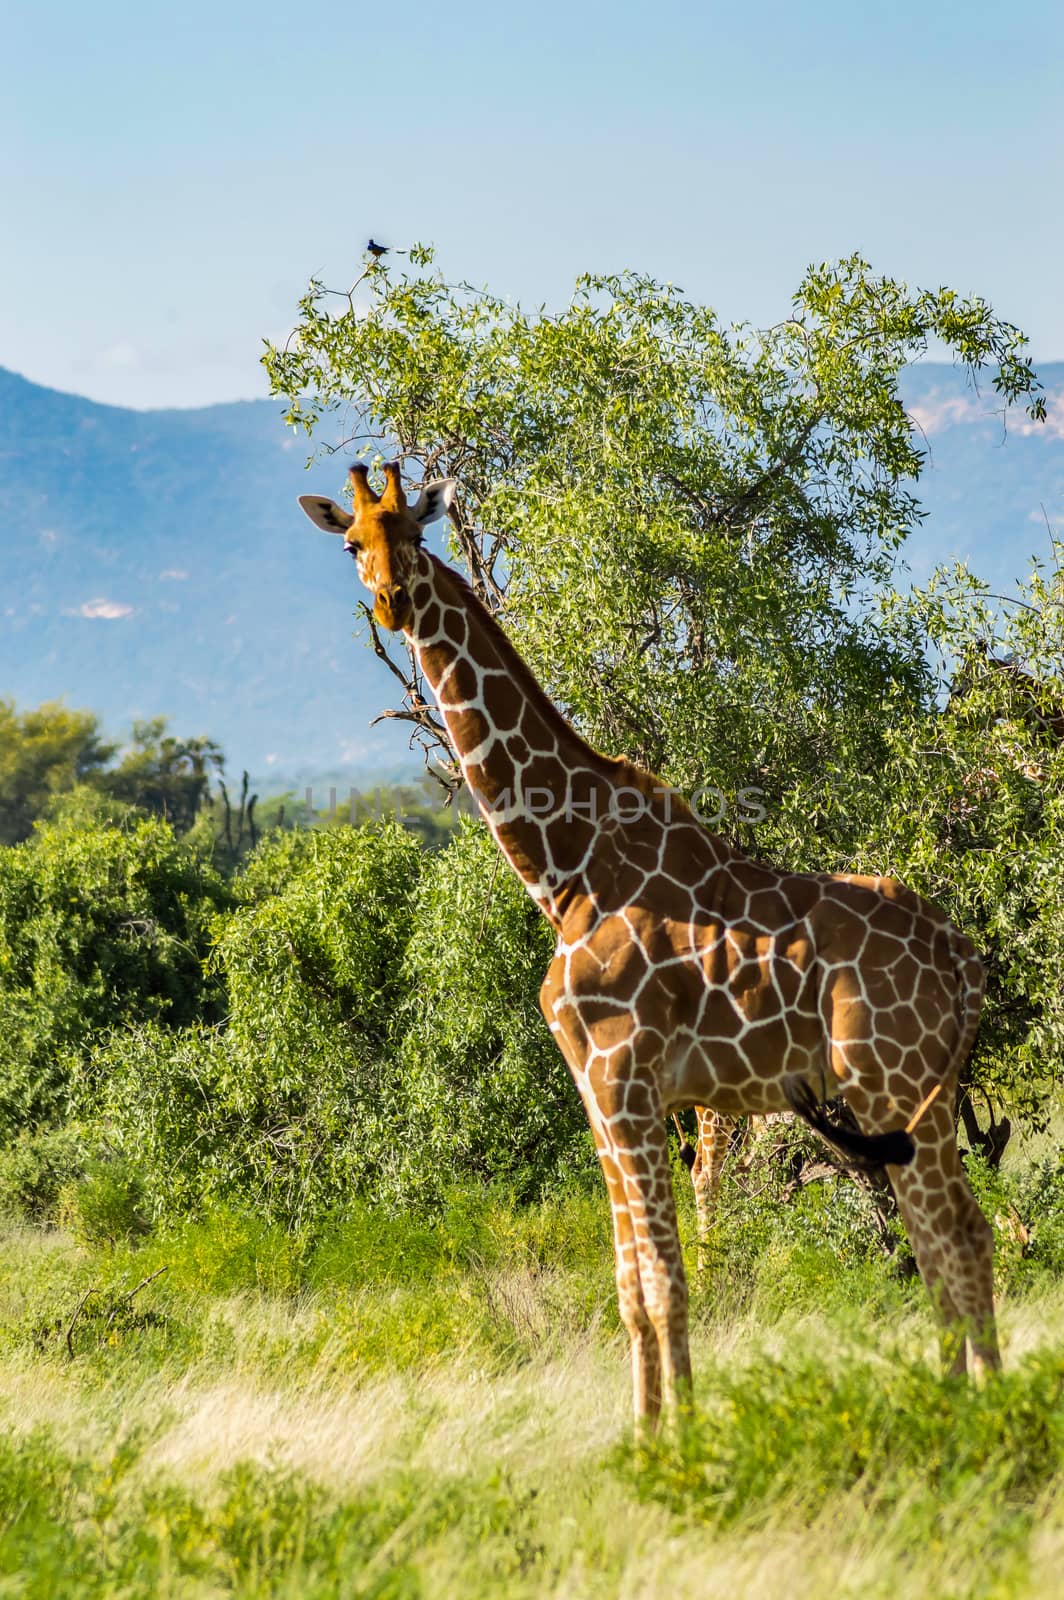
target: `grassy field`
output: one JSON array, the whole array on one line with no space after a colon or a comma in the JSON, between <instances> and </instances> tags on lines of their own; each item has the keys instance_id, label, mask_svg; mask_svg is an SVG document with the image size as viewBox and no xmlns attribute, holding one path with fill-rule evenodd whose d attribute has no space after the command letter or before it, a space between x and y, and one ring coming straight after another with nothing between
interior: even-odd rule
<instances>
[{"instance_id":1,"label":"grassy field","mask_svg":"<svg viewBox=\"0 0 1064 1600\"><path fill-rule=\"evenodd\" d=\"M597 1193L520 1211L502 1201L457 1203L433 1224L362 1214L311 1244L238 1216L219 1216L131 1248L91 1249L68 1234L11 1229L4 1240L0 1298L0 1594L35 1596L430 1596L701 1597L1050 1596L1064 1592L1064 1284L1047 1248L1002 1249L1005 1375L976 1390L938 1377L933 1327L920 1290L878 1259L847 1248L846 1198L811 1195L781 1235L763 1208L733 1205L713 1280L692 1297L699 1411L680 1436L643 1450L630 1440L627 1349L614 1312L606 1203Z\"/></svg>"}]
</instances>

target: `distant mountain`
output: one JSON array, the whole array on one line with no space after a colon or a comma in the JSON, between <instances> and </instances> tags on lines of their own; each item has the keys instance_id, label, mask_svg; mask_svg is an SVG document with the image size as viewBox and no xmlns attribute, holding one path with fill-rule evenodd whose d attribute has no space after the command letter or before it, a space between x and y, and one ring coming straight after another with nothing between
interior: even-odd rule
<instances>
[{"instance_id":1,"label":"distant mountain","mask_svg":"<svg viewBox=\"0 0 1064 1600\"><path fill-rule=\"evenodd\" d=\"M109 731L125 733L133 718L165 713L178 733L210 733L227 751L230 767L299 780L304 774L417 771L398 727L369 728L372 717L392 700L393 681L383 664L354 640L359 584L335 541L315 531L294 503L299 492L341 493L344 470L337 464L304 469L310 444L283 427L279 403L258 401L190 410L140 412L105 406L42 388L0 368L0 693L25 704L56 697L99 711Z\"/></svg>"},{"instance_id":2,"label":"distant mountain","mask_svg":"<svg viewBox=\"0 0 1064 1600\"><path fill-rule=\"evenodd\" d=\"M359 591L353 570L338 559L335 543L312 529L294 504L298 492L340 493L343 470L327 462L305 471L307 443L283 427L277 402L257 401L191 410L132 412L48 390L0 368L0 693L26 705L57 696L99 712L110 732L124 733L134 717L166 714L178 733L207 732L224 744L231 767L296 785L325 772L340 785L416 771L400 726L369 727L374 714L394 700L388 670L354 640ZM940 561L966 558L1000 590L1025 571L1029 554L1048 552L1043 507L1058 531L1064 517L1064 363L1040 369L1050 393L1050 421L1038 427L1016 413L1004 433L991 386L976 396L955 368L927 363L906 374L904 400L926 435L931 460L920 490L930 515L908 544L906 558L918 582Z\"/></svg>"}]
</instances>

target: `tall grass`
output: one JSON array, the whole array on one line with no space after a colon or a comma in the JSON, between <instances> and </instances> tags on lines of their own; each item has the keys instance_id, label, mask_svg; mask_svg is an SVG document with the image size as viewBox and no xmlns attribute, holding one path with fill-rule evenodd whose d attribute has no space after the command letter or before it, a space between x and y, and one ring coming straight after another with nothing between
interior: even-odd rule
<instances>
[{"instance_id":1,"label":"tall grass","mask_svg":"<svg viewBox=\"0 0 1064 1600\"><path fill-rule=\"evenodd\" d=\"M0 1594L460 1597L749 1596L997 1596L1053 1593L1064 1542L1064 1283L1028 1256L1002 1303L1007 1372L977 1389L938 1376L933 1325L922 1294L835 1227L818 1198L804 1220L772 1233L754 1205L718 1239L716 1276L692 1294L698 1410L682 1429L646 1446L630 1439L627 1347L614 1310L606 1206L579 1192L533 1208L459 1195L435 1218L355 1211L332 1228L299 1237L238 1213L218 1213L160 1236L91 1252L65 1235L11 1232L0 1272Z\"/></svg>"}]
</instances>

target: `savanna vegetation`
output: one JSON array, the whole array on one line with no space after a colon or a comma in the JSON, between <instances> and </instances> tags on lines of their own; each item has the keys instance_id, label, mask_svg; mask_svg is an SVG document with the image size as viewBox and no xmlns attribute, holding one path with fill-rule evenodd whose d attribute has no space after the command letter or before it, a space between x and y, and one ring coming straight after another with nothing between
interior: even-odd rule
<instances>
[{"instance_id":1,"label":"savanna vegetation","mask_svg":"<svg viewBox=\"0 0 1064 1600\"><path fill-rule=\"evenodd\" d=\"M692 1291L698 1412L658 1444L631 1443L624 1340L613 1303L610 1225L582 1112L535 1004L552 940L477 822L407 794L404 817L313 817L227 789L218 748L144 723L119 751L87 713L0 707L0 1202L6 1233L0 1288L0 1587L13 1594L546 1595L1048 1594L1064 1554L1064 1147L1061 1143L1064 937L1064 578L1058 558L1004 603L963 570L911 592L897 560L918 509L921 452L897 395L898 373L934 339L1037 418L1043 404L1019 334L979 300L906 291L855 260L811 270L779 328L727 329L676 290L636 277L582 280L568 309L549 317L446 283L422 250L404 274L371 265L356 310L311 286L293 342L265 356L272 383L307 430L354 403L417 471L459 479L454 551L557 701L600 746L723 797L720 828L751 852L796 866L894 873L943 905L988 957L987 1017L966 1084L963 1130L971 1176L994 1227L1007 1371L976 1390L939 1377L930 1309L877 1194L813 1165L810 1135L778 1128L727 1175L710 1272ZM453 788L451 757L404 660L410 728ZM682 1227L694 1239L686 1175L676 1163ZM733 801L756 788L764 819Z\"/></svg>"}]
</instances>

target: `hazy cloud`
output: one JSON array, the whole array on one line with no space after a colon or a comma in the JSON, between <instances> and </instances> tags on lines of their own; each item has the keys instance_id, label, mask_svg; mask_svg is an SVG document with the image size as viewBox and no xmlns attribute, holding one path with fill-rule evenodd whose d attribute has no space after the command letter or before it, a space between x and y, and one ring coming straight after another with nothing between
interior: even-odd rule
<instances>
[{"instance_id":1,"label":"hazy cloud","mask_svg":"<svg viewBox=\"0 0 1064 1600\"><path fill-rule=\"evenodd\" d=\"M104 598L95 598L84 603L71 614L94 620L113 620L125 618L133 614L134 607Z\"/></svg>"},{"instance_id":2,"label":"hazy cloud","mask_svg":"<svg viewBox=\"0 0 1064 1600\"><path fill-rule=\"evenodd\" d=\"M127 370L138 368L141 363L141 355L139 349L128 340L120 340L100 351L97 360L99 366L110 369Z\"/></svg>"},{"instance_id":3,"label":"hazy cloud","mask_svg":"<svg viewBox=\"0 0 1064 1600\"><path fill-rule=\"evenodd\" d=\"M373 753L373 747L362 741L351 739L340 739L338 746L338 758L341 763L357 763Z\"/></svg>"},{"instance_id":4,"label":"hazy cloud","mask_svg":"<svg viewBox=\"0 0 1064 1600\"><path fill-rule=\"evenodd\" d=\"M1004 423L1007 432L1023 436L1033 435L1048 438L1064 438L1064 391L1047 390L1045 396L1047 407L1046 422L1036 422L1019 405L1003 413L1003 403L992 394L939 397L933 394L921 402L908 407L908 416L928 436L952 427Z\"/></svg>"},{"instance_id":5,"label":"hazy cloud","mask_svg":"<svg viewBox=\"0 0 1064 1600\"><path fill-rule=\"evenodd\" d=\"M984 403L961 397L953 397L938 399L931 395L924 403L911 405L908 409L909 416L921 430L930 435L952 426L988 421L989 414Z\"/></svg>"}]
</instances>

